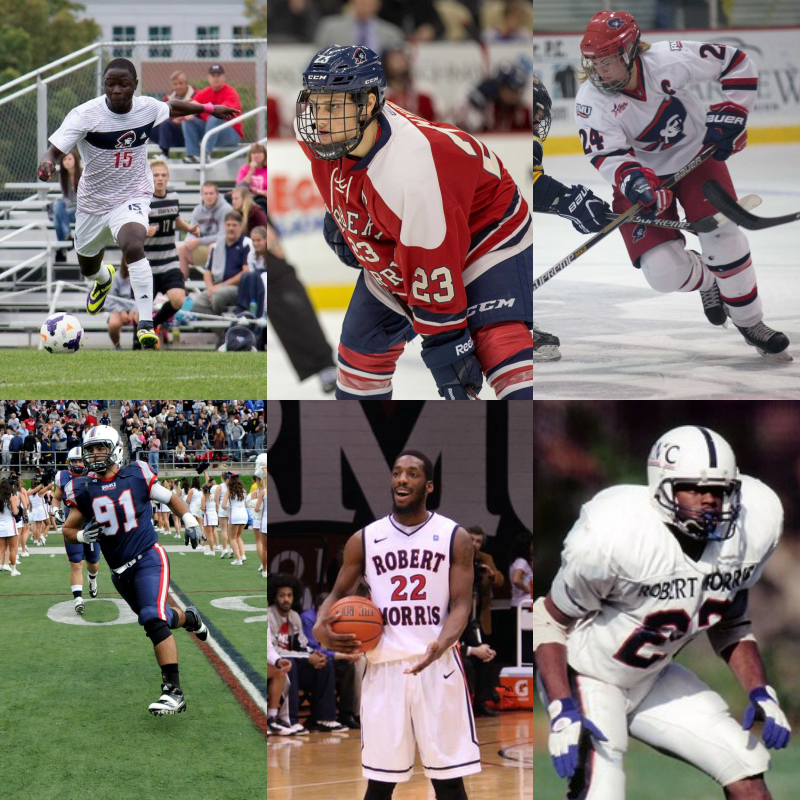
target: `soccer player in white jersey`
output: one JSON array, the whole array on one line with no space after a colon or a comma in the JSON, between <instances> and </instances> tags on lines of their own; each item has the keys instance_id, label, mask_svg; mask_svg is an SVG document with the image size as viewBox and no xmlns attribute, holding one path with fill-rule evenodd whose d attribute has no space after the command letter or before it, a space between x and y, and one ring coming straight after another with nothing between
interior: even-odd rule
<instances>
[{"instance_id":1,"label":"soccer player in white jersey","mask_svg":"<svg viewBox=\"0 0 800 800\"><path fill-rule=\"evenodd\" d=\"M678 221L677 200L691 223L717 212L702 194L702 183L715 178L733 197L736 193L725 160L745 147L747 117L754 107L758 85L757 68L753 60L735 46L688 41L641 42L637 21L628 13L604 11L593 15L581 43L583 83L576 96L575 117L584 151L594 167L614 186L612 210L620 214L640 200L650 216ZM787 336L765 325L747 236L731 221L711 232L698 234L701 253L685 249L682 232L627 222L619 228L632 262L657 292L700 292L706 318L715 326L725 326L729 316L748 344L773 360L790 361ZM716 144L716 153L669 190L655 191L664 179L678 171L710 144ZM715 83L723 99L706 109L688 86L691 82Z\"/></svg>"},{"instance_id":2,"label":"soccer player in white jersey","mask_svg":"<svg viewBox=\"0 0 800 800\"><path fill-rule=\"evenodd\" d=\"M787 746L791 729L770 685L747 612L748 594L779 542L784 515L779 497L760 480L739 473L732 449L720 435L704 427L684 426L665 433L648 455L648 486L621 485L604 490L587 503L565 541L561 567L547 596L534 603L533 637L540 693L551 720L549 747L558 775L570 779L569 797L585 800L625 800L623 761L630 735L703 771L723 787L726 799L768 800L771 796L762 777L771 763L766 748L781 749ZM672 658L699 633L706 633L714 650L725 661L751 701L741 724L733 718L724 700L693 673ZM750 731L755 720L764 720L760 743Z\"/></svg>"},{"instance_id":3,"label":"soccer player in white jersey","mask_svg":"<svg viewBox=\"0 0 800 800\"><path fill-rule=\"evenodd\" d=\"M169 118L205 112L221 119L230 119L240 112L222 105L202 104L172 99L165 103L150 97L134 96L138 81L134 66L129 60L120 58L110 61L104 72L104 95L75 107L50 137L50 145L38 167L38 179L48 182L55 170L54 164L77 145L85 167L78 188L75 235L75 245L81 273L95 281L87 296L86 309L89 314L100 314L116 270L103 262L104 249L116 240L129 267L130 279L139 316L137 338L143 348L157 349L159 341L152 324L153 280L151 268L143 249L147 233L150 202L154 191L153 179L147 161L146 146L153 128Z\"/></svg>"},{"instance_id":4,"label":"soccer player in white jersey","mask_svg":"<svg viewBox=\"0 0 800 800\"><path fill-rule=\"evenodd\" d=\"M362 575L369 588L372 600L381 610L385 626L379 644L368 653L362 688L361 718L363 775L370 780L364 800L386 800L391 797L396 783L410 780L417 743L426 776L431 779L437 800L467 800L463 777L480 771L480 754L465 675L457 644L471 614L474 548L468 532L453 521L426 509L427 496L434 490L432 462L421 452L408 450L400 454L393 465L391 478L392 514L369 525L349 538L345 548L343 564L331 593L320 608L313 634L324 647L341 652L356 652L358 643L352 634L335 634L331 628L330 606L343 597L352 595Z\"/></svg>"}]
</instances>

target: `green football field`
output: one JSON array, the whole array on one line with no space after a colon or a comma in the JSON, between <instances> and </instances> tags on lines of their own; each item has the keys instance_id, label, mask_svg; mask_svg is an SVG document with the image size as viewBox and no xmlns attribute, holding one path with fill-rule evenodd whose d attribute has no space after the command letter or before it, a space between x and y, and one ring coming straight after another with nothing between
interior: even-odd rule
<instances>
[{"instance_id":1,"label":"green football field","mask_svg":"<svg viewBox=\"0 0 800 800\"><path fill-rule=\"evenodd\" d=\"M721 788L710 778L693 767L664 755L631 738L625 761L627 800L721 800L724 796ZM736 719L741 721L746 705L746 697L724 663L694 642L681 655L678 661L693 670L728 702ZM554 770L547 751L547 717L535 701L534 712L534 800L558 800L566 796L566 781L559 779ZM771 752L772 765L766 776L766 782L774 800L794 800L800 796L800 737L797 733L798 721L789 714L795 733L789 749ZM771 679L787 707L791 703L789 687L781 691L774 675Z\"/></svg>"},{"instance_id":2,"label":"green football field","mask_svg":"<svg viewBox=\"0 0 800 800\"><path fill-rule=\"evenodd\" d=\"M174 716L152 717L146 709L160 694L160 673L149 640L111 584L108 568L101 557L98 599L91 599L84 579L85 614L80 618L74 613L68 564L59 536L49 535L46 548L29 547L31 556L19 562L20 577L0 571L0 672L3 676L0 694L0 797L12 800L118 800L122 799L245 800L266 796L266 740L245 709L254 705L228 671L229 686L215 669L215 656L207 657L192 634L176 629L182 687L186 696L187 712ZM256 551L248 550L244 567L190 549L171 536L160 536L171 563L171 590L198 608L217 644L254 686L266 694L266 581L257 570ZM243 536L246 545L254 545L250 529Z\"/></svg>"},{"instance_id":3,"label":"green football field","mask_svg":"<svg viewBox=\"0 0 800 800\"><path fill-rule=\"evenodd\" d=\"M214 351L190 351L172 350L148 351L82 350L75 354L57 355L33 349L0 349L0 388L7 390L29 390L38 397L44 398L67 395L82 396L87 394L102 397L141 396L157 396L166 389L201 393L211 388L231 388L237 396L264 399L267 391L267 368L266 353L221 353Z\"/></svg>"}]
</instances>

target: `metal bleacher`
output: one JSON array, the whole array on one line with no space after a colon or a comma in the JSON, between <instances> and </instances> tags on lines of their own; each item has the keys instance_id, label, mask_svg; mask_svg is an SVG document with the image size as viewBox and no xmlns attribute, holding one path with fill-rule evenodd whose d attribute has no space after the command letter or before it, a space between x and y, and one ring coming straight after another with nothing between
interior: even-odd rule
<instances>
[{"instance_id":1,"label":"metal bleacher","mask_svg":"<svg viewBox=\"0 0 800 800\"><path fill-rule=\"evenodd\" d=\"M15 177L0 184L0 339L2 346L34 346L38 344L38 332L44 317L56 310L74 314L87 331L105 332L107 315L90 316L85 313L86 280L81 276L74 249L67 250L66 264L55 264L56 249L71 247L71 243L57 241L53 223L48 219L46 206L61 196L57 176L48 184L34 181L36 165L27 154L23 163L9 164L4 174ZM99 94L100 81L95 79L109 55L107 43L98 43L0 87L0 124L4 113L25 120L20 101L36 99L36 114L31 114L38 153L44 153L47 133L58 125L47 112L47 83L64 75L72 77L79 66L92 72L79 97L79 103ZM201 152L201 164L183 164L181 148L171 150L169 189L178 193L181 216L188 222L193 209L200 201L200 185L204 179L215 180L222 195L233 188L237 172L252 140L265 141L266 90L256 76L255 108L238 117L236 121L255 117L255 136L237 148L215 148L212 161L205 157L205 140ZM230 326L227 319L195 319L181 324L180 348L208 347L216 343L215 331ZM189 293L205 288L199 270L192 270L186 285ZM87 337L88 346L110 347L108 336L97 335ZM118 248L107 248L105 259L119 265L121 254ZM141 58L146 58L147 50L137 50L138 43L133 43L133 59L139 71ZM80 64L62 69L64 63L84 56L87 51L96 54ZM147 158L162 158L158 146L150 144ZM254 40L257 52L256 75L261 67L260 40ZM61 72L45 78L57 65ZM122 331L123 345L131 332ZM51 84L52 97L56 97L56 84ZM19 90L19 83L29 84Z\"/></svg>"}]
</instances>

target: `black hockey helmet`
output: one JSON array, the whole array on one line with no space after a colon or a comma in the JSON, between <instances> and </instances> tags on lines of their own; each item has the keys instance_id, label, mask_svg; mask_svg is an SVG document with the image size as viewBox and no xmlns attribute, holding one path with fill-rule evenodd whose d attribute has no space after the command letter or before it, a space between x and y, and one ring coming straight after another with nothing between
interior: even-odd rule
<instances>
[{"instance_id":1,"label":"black hockey helmet","mask_svg":"<svg viewBox=\"0 0 800 800\"><path fill-rule=\"evenodd\" d=\"M533 99L534 121L534 129L542 142L545 140L549 132L551 121L551 112L552 102L546 87L534 74L533 79Z\"/></svg>"}]
</instances>

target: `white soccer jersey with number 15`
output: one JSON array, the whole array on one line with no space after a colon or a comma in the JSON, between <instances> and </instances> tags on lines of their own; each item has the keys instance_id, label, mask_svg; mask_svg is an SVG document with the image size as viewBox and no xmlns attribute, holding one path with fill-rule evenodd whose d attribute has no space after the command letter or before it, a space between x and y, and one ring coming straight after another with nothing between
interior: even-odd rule
<instances>
[{"instance_id":1,"label":"white soccer jersey with number 15","mask_svg":"<svg viewBox=\"0 0 800 800\"><path fill-rule=\"evenodd\" d=\"M551 587L551 599L563 613L581 620L568 633L568 664L577 672L623 688L631 688L668 665L677 652L694 637L719 622L723 615L737 616L733 602L738 593L755 585L782 532L783 512L779 498L768 486L753 477L742 476L741 511L733 538L708 544L697 563L686 556L651 500L647 486L618 486L602 491L582 508L581 515L565 540L561 567Z\"/></svg>"}]
</instances>

